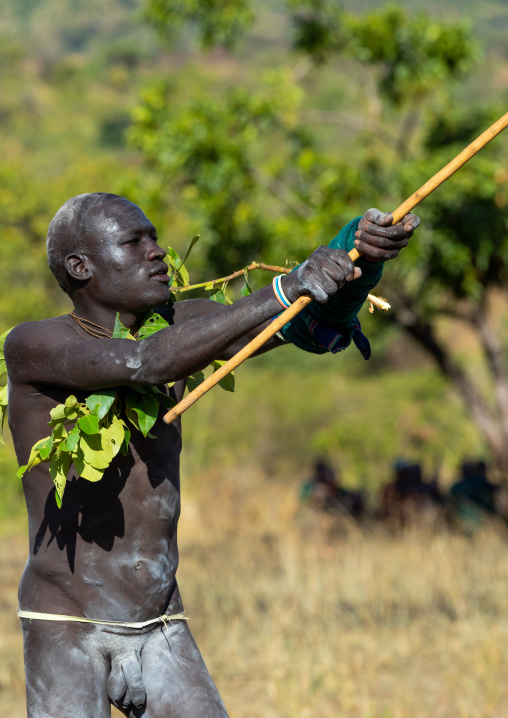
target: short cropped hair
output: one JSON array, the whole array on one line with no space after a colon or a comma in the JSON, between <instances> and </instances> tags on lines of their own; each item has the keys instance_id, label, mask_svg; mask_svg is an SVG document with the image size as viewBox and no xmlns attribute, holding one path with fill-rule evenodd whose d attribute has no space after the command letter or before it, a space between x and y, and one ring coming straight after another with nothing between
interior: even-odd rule
<instances>
[{"instance_id":1,"label":"short cropped hair","mask_svg":"<svg viewBox=\"0 0 508 718\"><path fill-rule=\"evenodd\" d=\"M100 212L108 204L125 199L115 194L100 192L93 192L76 196L68 200L57 212L49 225L46 244L48 261L49 266L63 291L70 296L72 292L72 285L66 267L66 259L71 253L85 250L87 242L90 238L88 232L90 218Z\"/></svg>"}]
</instances>

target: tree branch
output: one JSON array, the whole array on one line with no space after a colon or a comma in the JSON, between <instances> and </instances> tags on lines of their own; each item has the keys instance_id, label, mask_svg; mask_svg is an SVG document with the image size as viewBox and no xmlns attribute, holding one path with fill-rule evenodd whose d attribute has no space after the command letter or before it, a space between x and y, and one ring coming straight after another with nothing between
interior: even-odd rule
<instances>
[{"instance_id":1,"label":"tree branch","mask_svg":"<svg viewBox=\"0 0 508 718\"><path fill-rule=\"evenodd\" d=\"M442 373L451 380L463 398L473 418L480 429L499 464L508 469L508 446L504 436L504 432L500 430L498 419L492 412L474 384L455 361L445 346L437 340L432 325L420 318L411 305L409 298L399 296L393 304L394 308L392 319L415 339L436 362Z\"/></svg>"}]
</instances>

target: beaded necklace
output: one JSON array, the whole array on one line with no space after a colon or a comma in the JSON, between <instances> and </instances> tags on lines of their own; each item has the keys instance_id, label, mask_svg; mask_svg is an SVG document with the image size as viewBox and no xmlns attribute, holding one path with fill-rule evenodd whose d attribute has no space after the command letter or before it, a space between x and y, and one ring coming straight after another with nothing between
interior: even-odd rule
<instances>
[{"instance_id":1,"label":"beaded necklace","mask_svg":"<svg viewBox=\"0 0 508 718\"><path fill-rule=\"evenodd\" d=\"M70 315L84 331L97 338L112 338L113 334L112 331L97 324L87 319L77 316L73 310ZM138 332L132 335L135 339L137 336Z\"/></svg>"}]
</instances>

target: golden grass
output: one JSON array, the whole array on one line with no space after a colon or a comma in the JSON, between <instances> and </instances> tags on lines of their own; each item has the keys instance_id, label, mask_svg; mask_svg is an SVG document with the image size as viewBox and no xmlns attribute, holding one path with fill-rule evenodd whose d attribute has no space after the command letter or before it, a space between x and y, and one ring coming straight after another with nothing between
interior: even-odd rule
<instances>
[{"instance_id":1,"label":"golden grass","mask_svg":"<svg viewBox=\"0 0 508 718\"><path fill-rule=\"evenodd\" d=\"M485 718L500 718L508 714L508 568L506 534L497 526L487 526L473 538L416 528L396 537L376 526L361 530L300 509L294 494L272 477L237 471L234 475L210 475L185 499L180 533L181 553L180 582L191 626L232 718ZM25 715L20 631L15 615L17 583L24 559L24 540L16 537L3 540L0 561L2 630L0 634L0 703L3 715L18 718Z\"/></svg>"}]
</instances>

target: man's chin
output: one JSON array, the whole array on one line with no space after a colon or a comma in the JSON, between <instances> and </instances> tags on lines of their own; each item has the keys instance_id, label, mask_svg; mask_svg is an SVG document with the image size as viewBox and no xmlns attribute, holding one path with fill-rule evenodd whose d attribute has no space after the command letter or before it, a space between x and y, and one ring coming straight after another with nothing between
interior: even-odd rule
<instances>
[{"instance_id":1,"label":"man's chin","mask_svg":"<svg viewBox=\"0 0 508 718\"><path fill-rule=\"evenodd\" d=\"M144 296L141 302L137 313L144 313L148 311L151 311L167 303L170 299L170 291L169 286L163 284L157 292L151 292L149 296Z\"/></svg>"}]
</instances>

